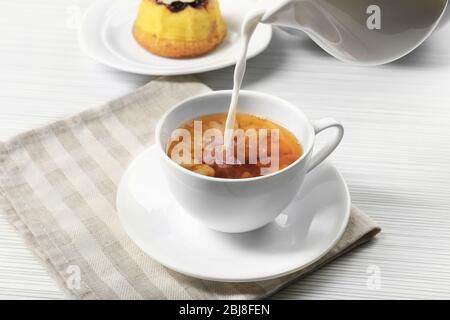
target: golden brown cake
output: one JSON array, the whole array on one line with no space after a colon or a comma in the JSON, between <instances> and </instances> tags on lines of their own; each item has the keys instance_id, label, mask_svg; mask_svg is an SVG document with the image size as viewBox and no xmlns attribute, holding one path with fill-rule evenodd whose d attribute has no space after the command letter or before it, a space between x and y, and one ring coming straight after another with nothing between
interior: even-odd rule
<instances>
[{"instance_id":1,"label":"golden brown cake","mask_svg":"<svg viewBox=\"0 0 450 320\"><path fill-rule=\"evenodd\" d=\"M136 20L133 27L133 35L137 42L143 47L153 53L161 56L175 58L193 57L205 54L211 51L222 42L226 34L226 26L223 20L220 10L218 0L142 0Z\"/></svg>"}]
</instances>

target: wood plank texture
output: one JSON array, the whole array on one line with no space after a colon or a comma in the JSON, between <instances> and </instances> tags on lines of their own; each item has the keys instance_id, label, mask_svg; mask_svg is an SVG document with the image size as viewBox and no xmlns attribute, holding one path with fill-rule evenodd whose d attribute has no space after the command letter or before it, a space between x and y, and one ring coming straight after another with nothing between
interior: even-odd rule
<instances>
[{"instance_id":1,"label":"wood plank texture","mask_svg":"<svg viewBox=\"0 0 450 320\"><path fill-rule=\"evenodd\" d=\"M354 203L380 223L384 230L377 240L356 250L280 292L275 298L285 299L442 298L450 298L450 41L450 25L432 36L424 45L402 60L383 67L365 68L346 65L328 56L303 35L294 36L276 29L273 41L267 51L249 62L244 88L272 93L297 104L313 119L331 116L343 122L346 128L346 135L342 145L332 158L348 182ZM83 55L77 44L75 11L83 12L92 1L86 0L0 0L0 139L4 140L20 132L67 116L124 94L149 81L151 77L122 73L103 66ZM63 294L4 217L0 214L0 299L63 299ZM231 89L232 68L201 74L201 79L214 89ZM369 266L377 266L381 273L381 287L375 291L366 285Z\"/></svg>"}]
</instances>

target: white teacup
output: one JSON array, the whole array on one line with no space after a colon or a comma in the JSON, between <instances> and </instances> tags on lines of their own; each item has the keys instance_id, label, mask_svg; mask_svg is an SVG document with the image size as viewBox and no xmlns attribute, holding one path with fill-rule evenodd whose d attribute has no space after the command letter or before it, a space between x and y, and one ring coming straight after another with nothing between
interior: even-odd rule
<instances>
[{"instance_id":1,"label":"white teacup","mask_svg":"<svg viewBox=\"0 0 450 320\"><path fill-rule=\"evenodd\" d=\"M240 91L239 112L260 116L283 126L296 136L303 148L304 153L300 158L288 167L280 171L261 177L235 180L209 177L198 174L181 167L166 154L166 146L172 134L181 124L193 119L209 114L227 112L231 96L231 91L216 91L191 98L178 104L167 112L157 125L155 138L157 147L161 160L162 169L168 183L169 189L178 203L195 218L210 228L219 231L231 233L237 233L255 230L273 221L290 203L298 192L307 173L313 169L328 157L335 149L342 139L344 132L343 125L330 118L320 120L311 124L303 112L290 103L274 96L257 92L247 91ZM324 146L313 154L316 135L329 128L335 128L337 134Z\"/></svg>"}]
</instances>

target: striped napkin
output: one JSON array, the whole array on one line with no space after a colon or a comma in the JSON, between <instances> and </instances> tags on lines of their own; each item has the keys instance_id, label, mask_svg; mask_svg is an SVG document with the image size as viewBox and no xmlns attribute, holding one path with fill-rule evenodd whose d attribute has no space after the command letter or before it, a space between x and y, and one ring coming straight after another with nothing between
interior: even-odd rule
<instances>
[{"instance_id":1,"label":"striped napkin","mask_svg":"<svg viewBox=\"0 0 450 320\"><path fill-rule=\"evenodd\" d=\"M352 210L350 222L344 235L336 247L317 263L292 275L269 281L236 284L205 281L182 275L164 267L144 254L127 236L120 224L115 208L116 188L126 167L137 154L152 143L155 124L160 116L179 100L210 90L192 77L159 78L128 95L98 108L20 135L0 145L0 211L5 214L46 266L69 298L76 299L255 299L267 297L286 285L323 265L373 237L380 230L370 218L355 208Z\"/></svg>"}]
</instances>

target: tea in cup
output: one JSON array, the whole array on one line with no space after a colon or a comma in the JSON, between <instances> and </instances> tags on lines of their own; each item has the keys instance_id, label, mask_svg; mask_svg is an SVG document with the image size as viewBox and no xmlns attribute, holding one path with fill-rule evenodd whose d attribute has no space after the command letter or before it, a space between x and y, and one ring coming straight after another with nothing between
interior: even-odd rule
<instances>
[{"instance_id":1,"label":"tea in cup","mask_svg":"<svg viewBox=\"0 0 450 320\"><path fill-rule=\"evenodd\" d=\"M293 134L283 127L269 120L254 115L239 113L237 115L233 132L233 144L227 154L224 142L224 136L227 113L219 113L205 116L191 120L184 124L174 131L170 140L167 144L166 152L169 157L183 167L200 174L211 177L233 179L246 179L266 175L284 169L300 158L303 153L301 145Z\"/></svg>"},{"instance_id":2,"label":"tea in cup","mask_svg":"<svg viewBox=\"0 0 450 320\"><path fill-rule=\"evenodd\" d=\"M255 230L273 221L291 202L299 191L306 174L327 158L339 144L343 136L344 130L342 125L334 120L328 118L311 123L299 108L288 102L271 95L249 91L240 91L239 113L235 130L244 129L241 135L242 142L239 146L239 135L236 136L233 148L223 148L220 138L223 133L223 125L231 96L231 91L217 91L190 98L178 104L166 113L159 122L156 131L156 142L162 170L174 199L193 217L214 230L231 233L237 233ZM316 134L330 128L334 128L337 134L323 147L313 153ZM201 120L202 129L195 129L195 120ZM205 139L205 133L212 128L209 135ZM247 130L255 130L254 134L249 134ZM251 138L258 142L252 146Z\"/></svg>"}]
</instances>

